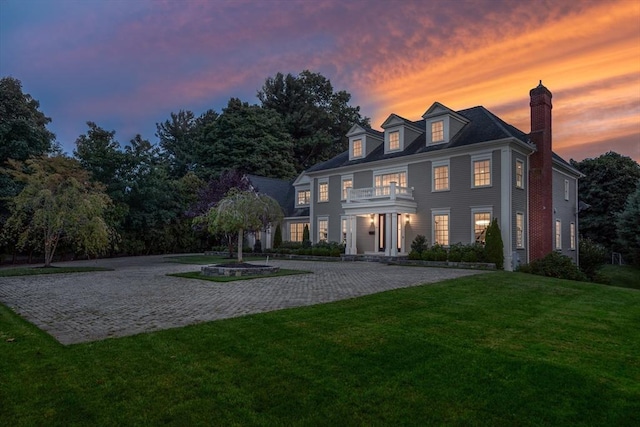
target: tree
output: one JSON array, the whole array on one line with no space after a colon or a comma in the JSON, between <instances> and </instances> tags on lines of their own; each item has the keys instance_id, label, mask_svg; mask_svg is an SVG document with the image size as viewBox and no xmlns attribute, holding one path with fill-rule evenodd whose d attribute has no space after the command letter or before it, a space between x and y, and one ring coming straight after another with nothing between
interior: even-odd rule
<instances>
[{"instance_id":1,"label":"tree","mask_svg":"<svg viewBox=\"0 0 640 427\"><path fill-rule=\"evenodd\" d=\"M76 251L89 255L97 254L107 247L109 242L109 229L103 218L103 214L111 202L101 187L90 183L88 172L82 169L76 160L62 156L40 157L25 161L25 163L9 160L9 173L25 185L23 189L12 201L11 214L6 223L7 235L17 237L16 247L23 248L37 242L44 248L45 266L50 266L57 247L63 240Z\"/></svg>"},{"instance_id":2,"label":"tree","mask_svg":"<svg viewBox=\"0 0 640 427\"><path fill-rule=\"evenodd\" d=\"M211 233L223 232L228 233L237 233L238 239L237 258L239 263L243 261L242 256L243 239L245 231L254 232L265 229L270 224L280 222L284 216L278 203L271 197L251 191L241 191L233 188L227 195L204 215L196 218L196 223L204 223Z\"/></svg>"},{"instance_id":3,"label":"tree","mask_svg":"<svg viewBox=\"0 0 640 427\"><path fill-rule=\"evenodd\" d=\"M591 206L589 208L580 212L580 231L581 235L601 244L609 250L621 250L616 245L616 214L624 209L627 198L635 190L637 182L640 178L640 165L630 158L614 152L609 152L596 158L591 158L578 162L572 160L571 164L586 176L579 181L579 200Z\"/></svg>"},{"instance_id":4,"label":"tree","mask_svg":"<svg viewBox=\"0 0 640 427\"><path fill-rule=\"evenodd\" d=\"M12 77L5 77L0 80L0 168L8 166L8 159L20 161L25 161L31 156L37 156L54 151L55 147L54 142L56 136L45 127L52 121L39 110L39 102L22 91L22 84L19 80ZM0 172L0 230L9 213L7 203L8 199L18 194L21 189L20 185L8 173Z\"/></svg>"},{"instance_id":5,"label":"tree","mask_svg":"<svg viewBox=\"0 0 640 427\"><path fill-rule=\"evenodd\" d=\"M277 73L275 77L267 78L262 88L257 94L263 108L275 111L283 118L287 130L293 140L293 159L298 173L321 161L327 160L348 149L348 140L345 135L354 124L369 126L369 119L360 115L360 106L353 107L349 105L351 95L345 91L334 92L331 81L320 74L306 70L296 75Z\"/></svg>"},{"instance_id":6,"label":"tree","mask_svg":"<svg viewBox=\"0 0 640 427\"><path fill-rule=\"evenodd\" d=\"M310 235L310 231L308 226L309 225L305 224L303 230L302 246L306 248L311 247Z\"/></svg>"},{"instance_id":7,"label":"tree","mask_svg":"<svg viewBox=\"0 0 640 427\"><path fill-rule=\"evenodd\" d=\"M281 225L278 223L276 226L274 233L274 241L273 245L274 249L277 249L281 247L283 239L282 236L282 232Z\"/></svg>"},{"instance_id":8,"label":"tree","mask_svg":"<svg viewBox=\"0 0 640 427\"><path fill-rule=\"evenodd\" d=\"M201 166L216 175L226 169L236 169L243 173L248 173L268 177L286 179L295 176L295 170L291 156L291 140L279 115L273 111L264 109L256 105L251 105L236 98L231 98L220 116L204 136L200 143L202 150L200 157Z\"/></svg>"},{"instance_id":9,"label":"tree","mask_svg":"<svg viewBox=\"0 0 640 427\"><path fill-rule=\"evenodd\" d=\"M497 218L494 218L486 231L485 249L488 262L495 263L497 269L503 269L504 265L504 248L500 230Z\"/></svg>"},{"instance_id":10,"label":"tree","mask_svg":"<svg viewBox=\"0 0 640 427\"><path fill-rule=\"evenodd\" d=\"M617 241L631 263L640 267L640 181L639 181L634 192L628 196L624 210L617 214L616 223L618 240Z\"/></svg>"}]
</instances>

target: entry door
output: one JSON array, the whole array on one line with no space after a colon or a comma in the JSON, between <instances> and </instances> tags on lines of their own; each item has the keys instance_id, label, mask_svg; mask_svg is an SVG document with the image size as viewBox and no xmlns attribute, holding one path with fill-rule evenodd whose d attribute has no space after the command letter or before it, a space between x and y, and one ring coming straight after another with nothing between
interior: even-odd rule
<instances>
[{"instance_id":1,"label":"entry door","mask_svg":"<svg viewBox=\"0 0 640 427\"><path fill-rule=\"evenodd\" d=\"M378 234L379 238L378 239L379 252L385 252L386 246L386 215L384 214L379 214L378 217L378 226L379 224Z\"/></svg>"}]
</instances>

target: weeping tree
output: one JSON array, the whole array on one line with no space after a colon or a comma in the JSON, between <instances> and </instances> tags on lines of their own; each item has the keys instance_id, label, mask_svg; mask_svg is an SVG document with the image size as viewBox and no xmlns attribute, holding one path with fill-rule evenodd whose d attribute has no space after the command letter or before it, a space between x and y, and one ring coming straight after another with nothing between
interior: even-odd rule
<instances>
[{"instance_id":1,"label":"weeping tree","mask_svg":"<svg viewBox=\"0 0 640 427\"><path fill-rule=\"evenodd\" d=\"M274 199L266 195L250 191L245 191L233 189L228 192L226 196L204 214L193 219L198 224L205 224L209 233L238 233L237 258L238 262L242 262L242 252L244 232L255 232L265 229L268 225L280 222L283 217L282 209Z\"/></svg>"}]
</instances>

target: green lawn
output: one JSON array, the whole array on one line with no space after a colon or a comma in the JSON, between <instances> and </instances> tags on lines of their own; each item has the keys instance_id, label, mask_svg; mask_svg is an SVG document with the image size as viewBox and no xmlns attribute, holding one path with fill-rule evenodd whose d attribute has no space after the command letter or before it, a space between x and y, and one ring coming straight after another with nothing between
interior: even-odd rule
<instances>
[{"instance_id":1,"label":"green lawn","mask_svg":"<svg viewBox=\"0 0 640 427\"><path fill-rule=\"evenodd\" d=\"M473 425L526 426L531 425L640 426L640 291L512 273L496 272L426 286L403 289L334 303L249 316L142 335L65 347L0 305L0 425L302 425Z\"/></svg>"},{"instance_id":2,"label":"green lawn","mask_svg":"<svg viewBox=\"0 0 640 427\"><path fill-rule=\"evenodd\" d=\"M609 284L613 286L631 288L640 290L640 269L636 267L621 265L604 265L599 271L600 274L609 280Z\"/></svg>"},{"instance_id":3,"label":"green lawn","mask_svg":"<svg viewBox=\"0 0 640 427\"><path fill-rule=\"evenodd\" d=\"M108 268L94 267L20 267L16 268L12 268L0 269L0 277L25 276L45 274L51 274L74 273L81 272L104 271L108 271L113 270Z\"/></svg>"}]
</instances>

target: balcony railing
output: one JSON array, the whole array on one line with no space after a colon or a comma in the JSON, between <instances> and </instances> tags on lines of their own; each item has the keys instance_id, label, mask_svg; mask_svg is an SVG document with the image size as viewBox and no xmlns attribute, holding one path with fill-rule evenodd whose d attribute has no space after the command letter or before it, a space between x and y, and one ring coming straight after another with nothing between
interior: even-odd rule
<instances>
[{"instance_id":1,"label":"balcony railing","mask_svg":"<svg viewBox=\"0 0 640 427\"><path fill-rule=\"evenodd\" d=\"M406 199L413 200L413 188L397 186L393 181L390 185L377 187L350 189L347 193L347 203L369 201L380 199L394 200L399 199Z\"/></svg>"}]
</instances>

